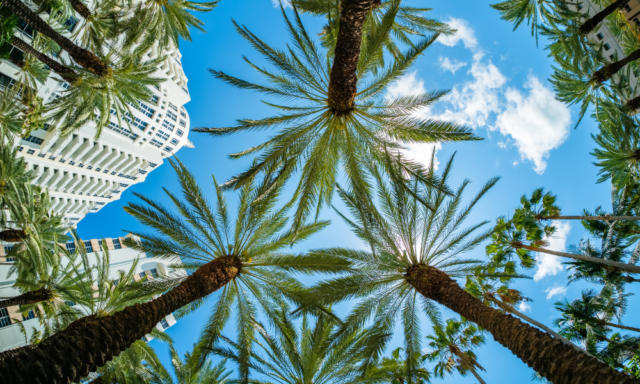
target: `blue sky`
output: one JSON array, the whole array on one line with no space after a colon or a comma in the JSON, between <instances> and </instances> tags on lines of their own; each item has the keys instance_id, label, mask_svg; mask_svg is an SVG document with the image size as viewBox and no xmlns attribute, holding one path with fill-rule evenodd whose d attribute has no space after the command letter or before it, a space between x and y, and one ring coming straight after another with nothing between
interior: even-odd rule
<instances>
[{"instance_id":1,"label":"blue sky","mask_svg":"<svg viewBox=\"0 0 640 384\"><path fill-rule=\"evenodd\" d=\"M390 85L389 95L408 94L424 90L451 89L450 95L427 111L421 112L426 116L459 122L474 128L484 141L437 146L437 159L441 164L457 151L452 181L454 187L466 178L472 180L471 189L476 190L491 177L501 176L499 183L488 193L468 220L473 223L509 214L517 206L520 196L542 185L556 193L565 214L579 214L583 208L610 207L609 184L596 184L597 170L589 153L595 147L590 135L598 129L589 118L573 131L577 111L555 100L549 82L552 62L547 56L542 38L538 49L526 26L516 31L489 6L490 2L466 0L457 1L433 0L429 1L409 1L410 5L431 7L430 17L451 23L459 33L435 43L400 82ZM265 41L283 48L288 38L279 11L270 0L223 1L209 14L199 15L206 24L207 33L194 32L193 41L181 43L182 60L192 100L186 107L190 114L192 126L220 127L232 125L237 118L262 118L272 113L255 94L230 87L208 75L209 67L249 80L260 80L259 76L242 61L242 54L259 61L258 54L234 31L231 19L244 24ZM255 133L216 138L192 132L188 138L196 145L194 149L183 148L178 154L208 193L212 193L211 173L221 182L246 168L250 160L230 160L227 155L260 143L269 133ZM143 227L123 211L122 206L137 199L131 193L136 192L166 202L161 187L176 191L176 180L170 167L165 164L150 174L145 182L129 188L119 201L113 202L96 214L90 214L79 224L78 231L83 238L114 237L128 230L144 231ZM559 261L552 257L538 257L538 266L529 273L533 279L519 282L517 287L534 300L525 310L527 314L549 325L556 314L552 304L557 300L577 298L583 286L576 284L566 285L566 275ZM479 353L479 361L488 371L481 374L485 380L494 384L530 381L532 371L488 336L488 342ZM333 221L331 226L305 243L303 248L323 247L328 245L361 246L336 215L326 209L322 217ZM168 331L181 353L191 348L210 309L202 308L179 322ZM562 251L585 235L578 223L560 223L556 238L550 239L552 248ZM410 148L410 155L427 162L434 146L422 145ZM320 31L324 20L304 17L308 31ZM472 376L461 378L455 375L443 381L459 383L475 383ZM168 363L167 347L155 341L151 344L158 349L164 361ZM475 250L472 256L484 258L484 247ZM394 338L395 347L401 338Z\"/></svg>"}]
</instances>

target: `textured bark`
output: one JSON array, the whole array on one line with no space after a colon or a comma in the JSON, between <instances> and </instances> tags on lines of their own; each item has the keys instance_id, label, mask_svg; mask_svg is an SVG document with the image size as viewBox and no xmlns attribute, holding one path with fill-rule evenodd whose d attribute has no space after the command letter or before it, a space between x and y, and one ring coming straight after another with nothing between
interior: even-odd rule
<instances>
[{"instance_id":1,"label":"textured bark","mask_svg":"<svg viewBox=\"0 0 640 384\"><path fill-rule=\"evenodd\" d=\"M573 349L552 336L513 317L488 306L462 289L458 284L445 273L431 266L419 265L407 270L407 281L422 295L443 305L490 332L495 340L507 348L529 366L552 383L561 384L640 384L640 380L628 376L613 369L606 364Z\"/></svg>"},{"instance_id":2,"label":"textured bark","mask_svg":"<svg viewBox=\"0 0 640 384\"><path fill-rule=\"evenodd\" d=\"M638 111L640 108L640 96L637 96L632 99L628 100L625 104L625 108L630 115L634 115L638 113Z\"/></svg>"},{"instance_id":3,"label":"textured bark","mask_svg":"<svg viewBox=\"0 0 640 384\"><path fill-rule=\"evenodd\" d=\"M37 50L27 43L19 38L14 36L12 42L15 47L33 56L41 62L46 65L65 80L71 84L76 84L78 80L76 72Z\"/></svg>"},{"instance_id":4,"label":"textured bark","mask_svg":"<svg viewBox=\"0 0 640 384\"><path fill-rule=\"evenodd\" d=\"M476 371L475 369L470 369L471 372L479 382L481 384L486 384L486 383L479 375Z\"/></svg>"},{"instance_id":5,"label":"textured bark","mask_svg":"<svg viewBox=\"0 0 640 384\"><path fill-rule=\"evenodd\" d=\"M92 381L91 382L90 384L103 384L104 382L102 376L99 377Z\"/></svg>"},{"instance_id":6,"label":"textured bark","mask_svg":"<svg viewBox=\"0 0 640 384\"><path fill-rule=\"evenodd\" d=\"M9 59L12 63L20 68L25 68L23 67L27 64L22 60L20 60L16 58L12 57L9 58Z\"/></svg>"},{"instance_id":7,"label":"textured bark","mask_svg":"<svg viewBox=\"0 0 640 384\"><path fill-rule=\"evenodd\" d=\"M342 0L340 4L341 10L338 35L335 50L335 54L330 76L328 96L328 104L335 113L347 113L352 109L357 91L357 82L356 71L359 59L363 30L365 19L372 7L380 3L380 0Z\"/></svg>"},{"instance_id":8,"label":"textured bark","mask_svg":"<svg viewBox=\"0 0 640 384\"><path fill-rule=\"evenodd\" d=\"M78 0L68 0L71 5L77 13L81 15L85 20L90 18L92 15L91 11L88 8L85 4Z\"/></svg>"},{"instance_id":9,"label":"textured bark","mask_svg":"<svg viewBox=\"0 0 640 384\"><path fill-rule=\"evenodd\" d=\"M572 259L602 264L616 268L621 271L628 271L634 273L640 273L640 266L637 266L594 257L584 255L559 252L543 248L529 246L521 244L515 244L514 247L517 248L523 248L533 252L539 252Z\"/></svg>"},{"instance_id":10,"label":"textured bark","mask_svg":"<svg viewBox=\"0 0 640 384\"><path fill-rule=\"evenodd\" d=\"M489 294L485 294L485 298L495 304L504 311L514 315L521 318L526 321L540 328L549 334L558 339L575 350L579 352L584 353L592 358L594 356L590 354L587 351L583 350L564 337L559 334L550 328L539 322L529 317L518 311L514 308L498 300Z\"/></svg>"},{"instance_id":11,"label":"textured bark","mask_svg":"<svg viewBox=\"0 0 640 384\"><path fill-rule=\"evenodd\" d=\"M628 64L639 59L640 59L640 49L635 51L628 56L619 61L608 64L604 66L593 74L590 81L596 84L600 84L610 79L619 71Z\"/></svg>"},{"instance_id":12,"label":"textured bark","mask_svg":"<svg viewBox=\"0 0 640 384\"><path fill-rule=\"evenodd\" d=\"M102 77L108 75L109 71L105 63L93 53L75 44L70 40L56 31L47 23L34 12L30 9L20 0L2 0L2 5L8 8L35 30L50 38L54 41L63 49L68 52L75 62L98 76Z\"/></svg>"},{"instance_id":13,"label":"textured bark","mask_svg":"<svg viewBox=\"0 0 640 384\"><path fill-rule=\"evenodd\" d=\"M547 216L537 215L536 218L538 220L589 220L612 221L624 221L628 220L631 221L635 221L640 220L640 216L614 216L610 215L594 216L565 216L561 215L551 216Z\"/></svg>"},{"instance_id":14,"label":"textured bark","mask_svg":"<svg viewBox=\"0 0 640 384\"><path fill-rule=\"evenodd\" d=\"M10 229L5 229L7 230L0 231L0 241L2 241L12 243L16 243L21 241L24 239L28 238L29 235L22 230Z\"/></svg>"},{"instance_id":15,"label":"textured bark","mask_svg":"<svg viewBox=\"0 0 640 384\"><path fill-rule=\"evenodd\" d=\"M0 300L0 307L5 308L10 306L23 305L33 304L48 300L52 297L52 292L46 288L42 288L37 290L28 292L12 298L5 300Z\"/></svg>"},{"instance_id":16,"label":"textured bark","mask_svg":"<svg viewBox=\"0 0 640 384\"><path fill-rule=\"evenodd\" d=\"M65 384L77 381L103 365L152 330L159 321L174 311L189 303L209 295L229 282L240 272L241 263L237 257L227 256L217 259L201 267L174 289L156 299L146 303L130 306L112 315L89 320L66 329L53 335L31 349L22 349L14 356L0 360L0 383L25 384Z\"/></svg>"},{"instance_id":17,"label":"textured bark","mask_svg":"<svg viewBox=\"0 0 640 384\"><path fill-rule=\"evenodd\" d=\"M608 16L617 10L625 6L630 0L617 0L602 10L586 21L580 26L579 31L580 35L586 35L590 33Z\"/></svg>"}]
</instances>

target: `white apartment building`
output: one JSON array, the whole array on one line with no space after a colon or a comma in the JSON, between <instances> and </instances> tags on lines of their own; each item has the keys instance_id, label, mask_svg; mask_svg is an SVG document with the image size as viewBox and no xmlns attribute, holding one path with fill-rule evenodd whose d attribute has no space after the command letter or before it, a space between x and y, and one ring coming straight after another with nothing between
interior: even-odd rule
<instances>
[{"instance_id":1,"label":"white apartment building","mask_svg":"<svg viewBox=\"0 0 640 384\"><path fill-rule=\"evenodd\" d=\"M99 139L95 140L96 126L91 122L67 137L63 137L49 125L15 142L29 167L37 175L34 183L49 189L54 211L65 215L66 224L74 226L89 212L96 212L110 202L119 199L122 192L130 186L144 181L147 175L162 163L165 158L171 156L184 146L194 147L188 139L190 123L189 116L184 106L190 99L186 77L182 68L180 52L176 49L160 53L155 48L148 54L152 59L161 54L167 56L153 76L167 79L159 87L152 89L153 97L149 100L141 100L140 108L132 106L133 116L130 116L130 127L119 125L113 109L110 123L102 132ZM53 73L38 89L38 95L46 103L60 96L68 86ZM19 70L10 60L0 60L0 90L13 84ZM31 42L33 32L27 25L15 33L25 41ZM70 18L67 23L69 34L83 22ZM20 59L24 53L14 47L10 54Z\"/></svg>"},{"instance_id":2,"label":"white apartment building","mask_svg":"<svg viewBox=\"0 0 640 384\"><path fill-rule=\"evenodd\" d=\"M136 269L135 281L144 277L151 279L162 277L177 277L187 275L183 270L172 270L166 260L147 257L144 253L140 253L124 245L125 238L105 238L106 246L109 251L110 260L109 277L114 279L118 278L118 271L129 271L135 260L140 258ZM25 317L18 306L5 308L0 308L0 352L26 345L27 341L21 330L20 321L24 326L29 339L33 334L34 330L43 330L39 322L31 310ZM14 286L16 275L6 275L13 263L5 257L6 253L11 245L0 246L0 297L13 297L21 294ZM93 267L97 264L96 250L102 255L102 240L93 239L84 241L89 261ZM163 332L177 322L175 318L171 313L155 326L158 330ZM77 244L68 241L66 246L71 252ZM146 335L144 341L150 341L153 337ZM75 306L75 303L68 302L65 304Z\"/></svg>"},{"instance_id":3,"label":"white apartment building","mask_svg":"<svg viewBox=\"0 0 640 384\"><path fill-rule=\"evenodd\" d=\"M611 62L616 61L625 57L622 46L611 32L605 21L599 24L593 32L588 35L590 41L603 45L603 53ZM632 26L640 25L640 0L631 0L621 9L625 16ZM579 11L585 14L585 17L590 18L602 10L601 6L589 0L580 0ZM637 89L638 83L638 79L632 71L629 78L631 89Z\"/></svg>"}]
</instances>

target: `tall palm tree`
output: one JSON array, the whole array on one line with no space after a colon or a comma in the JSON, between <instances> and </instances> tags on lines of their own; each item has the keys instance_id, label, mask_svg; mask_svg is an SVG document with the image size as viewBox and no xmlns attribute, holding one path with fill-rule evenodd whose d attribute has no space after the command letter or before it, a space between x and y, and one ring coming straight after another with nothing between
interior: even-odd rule
<instances>
[{"instance_id":1,"label":"tall palm tree","mask_svg":"<svg viewBox=\"0 0 640 384\"><path fill-rule=\"evenodd\" d=\"M362 381L366 383L395 384L403 384L410 381L407 379L413 377L416 384L422 384L430 382L431 374L426 368L420 367L420 364L410 372L407 366L406 361L401 355L402 348L400 347L392 351L390 357L384 357L369 370ZM415 360L420 363L426 360L426 356L421 354Z\"/></svg>"},{"instance_id":2,"label":"tall palm tree","mask_svg":"<svg viewBox=\"0 0 640 384\"><path fill-rule=\"evenodd\" d=\"M353 263L352 272L346 276L322 281L310 293L322 304L363 297L345 321L345 331L371 319L382 341L386 341L398 317L403 317L405 350L409 357L421 349L419 313L426 313L434 324L440 324L437 302L491 333L495 340L510 350L524 362L552 382L577 383L606 381L614 379L622 383L634 383L638 381L612 370L606 365L564 344L559 340L485 304L462 289L453 279L473 275L482 261L461 258L462 254L470 251L491 235L491 230L473 235L485 222L462 228L464 221L482 196L496 183L497 179L490 180L471 201L468 206L460 209L462 194L469 182L465 181L451 198L437 188L401 178L392 179L389 187L380 176L378 198L379 210L371 206L363 206L347 191L341 191L343 199L355 216L355 220L348 220L355 233L370 245L371 251L340 248L317 250L311 254L339 256ZM442 178L444 184L450 175L452 164L450 160L444 167ZM573 369L578 363L583 368L578 373ZM400 183L411 183L411 194L407 186ZM565 364L555 364L561 357Z\"/></svg>"},{"instance_id":3,"label":"tall palm tree","mask_svg":"<svg viewBox=\"0 0 640 384\"><path fill-rule=\"evenodd\" d=\"M216 7L220 0L204 1L178 0L143 0L133 7L131 15L126 24L126 34L125 47L138 43L143 51L148 50L154 43L162 50L172 47L178 47L180 38L191 42L191 35L190 28L195 28L205 33L204 23L191 13L195 11L202 12L210 12Z\"/></svg>"},{"instance_id":4,"label":"tall palm tree","mask_svg":"<svg viewBox=\"0 0 640 384\"><path fill-rule=\"evenodd\" d=\"M507 0L502 2L490 5L501 13L501 18L514 24L514 31L526 20L528 26L530 23L532 36L536 37L536 46L538 42L538 35L540 27L545 24L551 24L556 17L557 7L556 9L557 2L552 0Z\"/></svg>"},{"instance_id":5,"label":"tall palm tree","mask_svg":"<svg viewBox=\"0 0 640 384\"><path fill-rule=\"evenodd\" d=\"M183 360L173 346L171 344L170 349L171 363L174 375L172 375L161 365L151 366L149 363L145 371L146 383L153 384L229 384L235 381L228 378L232 373L227 371L226 360L223 360L214 366L210 360L206 360L203 365L197 347L191 352L186 352Z\"/></svg>"},{"instance_id":6,"label":"tall palm tree","mask_svg":"<svg viewBox=\"0 0 640 384\"><path fill-rule=\"evenodd\" d=\"M152 94L150 87L158 85L165 80L151 76L165 58L145 59L136 52L111 50L100 57L109 65L111 73L110 77L99 77L77 68L79 74L78 83L63 92L61 97L54 100L49 106L51 110L49 116L54 124L60 129L62 135L67 135L88 123L94 123L96 127L96 138L100 136L103 128L109 125L111 115L115 113L120 127L127 126L131 129L131 122L132 108L139 108L139 100L148 100Z\"/></svg>"},{"instance_id":7,"label":"tall palm tree","mask_svg":"<svg viewBox=\"0 0 640 384\"><path fill-rule=\"evenodd\" d=\"M104 77L110 75L110 70L107 64L100 59L96 54L75 44L69 39L58 32L20 0L5 0L2 4L23 20L36 31L48 37L57 43L63 49L67 52L76 63L91 72L97 76Z\"/></svg>"},{"instance_id":8,"label":"tall palm tree","mask_svg":"<svg viewBox=\"0 0 640 384\"><path fill-rule=\"evenodd\" d=\"M374 43L380 50L385 49L396 58L401 51L397 43L413 46L412 37L419 36L423 38L425 34L438 33L447 35L455 33L446 23L424 17L423 13L432 10L428 8L418 8L404 5L395 0L385 0L374 3L366 17L363 28L363 45ZM322 0L295 0L294 5L300 11L327 18L327 22L321 34L322 38L322 45L332 54L337 42L340 20L341 2L337 0L326 1ZM385 43L381 46L370 38L377 36L376 29L385 27L381 26L390 15L395 15L391 29L392 33L387 36ZM380 54L378 66L384 68L384 56Z\"/></svg>"},{"instance_id":9,"label":"tall palm tree","mask_svg":"<svg viewBox=\"0 0 640 384\"><path fill-rule=\"evenodd\" d=\"M344 384L358 382L360 355L364 346L362 329L334 341L334 333L339 326L338 321L326 313L321 313L313 320L304 314L299 328L290 314L291 310L284 305L277 313L274 320L275 335L270 334L262 324L256 325L261 335L261 340L257 342L261 348L252 354L249 365L254 371L269 378L271 383L282 384ZM214 353L238 363L240 367L244 364L241 345L223 336L225 343L213 349ZM248 379L253 384L261 381Z\"/></svg>"},{"instance_id":10,"label":"tall palm tree","mask_svg":"<svg viewBox=\"0 0 640 384\"><path fill-rule=\"evenodd\" d=\"M242 358L248 361L255 336L254 323L259 312L269 316L273 304L288 299L297 300L304 286L288 274L294 272L306 274L344 272L349 264L332 256L310 256L289 254L283 250L321 230L327 223L321 222L305 225L296 233L286 230L288 205L279 209L275 208L279 190L272 188L269 178L259 185L248 185L243 188L235 222L230 221L227 205L220 188L216 185L217 205L211 208L193 177L181 162L171 162L180 179L183 199L166 191L179 213L174 214L160 204L139 196L147 205L131 204L125 210L155 230L157 234L137 234L141 239L140 243L131 242L131 247L150 256L182 261L181 267L193 272L183 280L168 280L164 288L176 287L152 301L127 307L111 315L87 320L57 333L33 349L21 351L18 355L0 361L0 379L19 382L36 380L33 373L26 375L14 364L16 359L34 364L42 364L43 369L36 374L39 380L76 380L101 366L148 332L165 316L187 305L183 313L195 310L208 299L212 300L213 312L202 333L202 348L208 348L214 345L231 316L235 317L239 344L243 349ZM69 356L54 362L43 356ZM73 345L73 351L61 352L65 345ZM241 371L239 375L246 377L249 371ZM219 295L210 295L223 287Z\"/></svg>"},{"instance_id":11,"label":"tall palm tree","mask_svg":"<svg viewBox=\"0 0 640 384\"><path fill-rule=\"evenodd\" d=\"M485 343L485 339L481 332L476 326L465 321L458 321L454 319L448 319L444 328L438 326L434 326L434 335L428 335L427 337L430 341L428 345L431 351L426 354L428 360L437 362L434 371L434 376L440 378L444 378L445 374L452 373L454 369L464 377L470 372L481 384L487 384L478 374L478 370L486 371L477 361L477 357L473 350Z\"/></svg>"},{"instance_id":12,"label":"tall palm tree","mask_svg":"<svg viewBox=\"0 0 640 384\"><path fill-rule=\"evenodd\" d=\"M616 11L622 9L630 0L616 0L611 2L608 6L604 7L601 11L596 13L595 15L584 21L579 30L581 34L586 36L590 33L602 22L610 15Z\"/></svg>"},{"instance_id":13,"label":"tall palm tree","mask_svg":"<svg viewBox=\"0 0 640 384\"><path fill-rule=\"evenodd\" d=\"M285 105L267 104L280 110L283 114L258 120L244 119L238 121L238 126L222 128L198 128L194 130L218 136L245 131L254 131L282 127L278 133L266 142L242 152L230 155L234 159L256 154L256 160L249 169L233 178L225 184L226 188L240 188L255 176L273 168L278 171L277 183L284 183L300 170L300 178L294 199L298 202L292 225L296 228L313 212L330 203L341 164L349 182L363 199L368 199L367 194L370 188L368 180L377 164L388 164L385 160L392 152L404 172L424 178L423 167L398 153L405 143L436 142L477 139L470 129L453 124L414 117L413 112L434 102L447 93L439 91L385 101L381 96L388 84L403 75L416 58L435 41L436 35L423 39L374 78L368 78L377 59L377 48L369 44L360 57L359 45L362 25L369 1L346 1L341 2L343 9L343 20L353 20L360 29L340 26L340 33L357 35L357 44L344 49L346 37L338 39L333 66L308 35L295 9L293 21L282 11L289 32L293 37L293 48L285 52L269 46L244 27L236 25L238 32L281 71L273 72L249 63L269 80L267 86L250 83L219 71L211 71L214 76L240 88L253 90L285 99L300 101L303 105ZM389 19L377 31L381 43L391 30L393 19ZM369 80L356 91L356 78Z\"/></svg>"}]
</instances>

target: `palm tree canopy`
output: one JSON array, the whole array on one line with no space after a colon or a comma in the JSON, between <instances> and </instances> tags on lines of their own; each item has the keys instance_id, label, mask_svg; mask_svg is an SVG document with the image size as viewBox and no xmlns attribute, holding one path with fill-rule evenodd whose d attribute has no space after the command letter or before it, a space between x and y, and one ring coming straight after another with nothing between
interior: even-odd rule
<instances>
[{"instance_id":1,"label":"palm tree canopy","mask_svg":"<svg viewBox=\"0 0 640 384\"><path fill-rule=\"evenodd\" d=\"M186 352L183 360L171 344L170 349L171 363L176 380L162 365L152 366L147 364L146 371L146 383L153 384L228 384L232 382L229 378L231 372L227 371L225 359L214 366L210 360L206 360L203 365L197 347L191 352Z\"/></svg>"},{"instance_id":2,"label":"palm tree canopy","mask_svg":"<svg viewBox=\"0 0 640 384\"><path fill-rule=\"evenodd\" d=\"M275 335L269 334L265 326L261 324L256 325L262 337L257 342L261 348L252 354L250 365L253 370L268 377L272 383L281 384L344 384L357 382L358 372L357 368L360 362L360 356L363 346L363 330L357 330L346 337L334 341L334 334L340 324L328 314L321 313L313 320L308 315L303 315L300 326L296 325L290 313L290 308L283 306L277 313L274 323ZM214 348L216 354L241 364L238 344L227 338L223 338L227 345Z\"/></svg>"},{"instance_id":3,"label":"palm tree canopy","mask_svg":"<svg viewBox=\"0 0 640 384\"><path fill-rule=\"evenodd\" d=\"M226 183L224 187L237 189L263 172L277 172L276 183L284 183L298 171L300 176L294 200L298 201L293 223L297 228L314 210L318 211L332 199L335 184L341 166L350 185L365 199L370 188L369 181L375 165L388 163L383 160L393 152L402 171L425 178L423 167L398 153L407 143L427 143L478 139L470 129L455 124L414 117L414 112L435 102L448 92L438 91L412 96L402 96L389 101L382 97L387 85L402 76L419 55L423 53L437 38L437 34L422 39L376 75L371 75L378 64L378 47L385 42L393 24L394 15L388 15L376 32L376 44L364 44L356 74L361 83L353 108L347 111L332 110L328 102L329 77L332 66L326 55L310 37L295 10L293 20L282 9L282 13L293 44L285 50L273 48L261 40L244 26L236 25L238 32L275 67L276 71L263 68L246 59L247 63L266 78L267 83L263 85L248 82L219 71L210 70L214 76L238 88L251 90L288 101L300 102L282 105L264 102L280 111L278 115L257 120L241 119L235 127L213 128L198 128L194 130L218 136L239 132L279 129L278 133L267 141L245 151L230 155L234 159L256 154L256 160L252 166Z\"/></svg>"},{"instance_id":4,"label":"palm tree canopy","mask_svg":"<svg viewBox=\"0 0 640 384\"><path fill-rule=\"evenodd\" d=\"M488 222L483 222L467 227L463 226L466 218L483 195L498 181L497 177L486 183L466 207L462 207L463 194L470 182L466 179L451 197L441 190L451 174L453 156L445 166L441 176L441 186L435 187L429 184L422 184L415 179L392 178L389 184L377 173L378 207L361 204L353 193L339 189L339 194L354 216L355 220L342 216L357 236L370 245L371 250L340 248L313 250L311 254L341 257L353 264L353 271L346 276L323 281L312 289L311 296L323 304L361 298L345 321L344 331L365 325L369 320L373 320L371 333L380 339L379 346L368 351L363 367L368 368L377 361L379 354L391 336L394 325L398 319L402 319L407 368L413 376L418 365L416 357L421 351L421 316L426 315L434 325L442 324L437 304L417 292L407 280L407 273L414 268L424 265L435 267L455 278L462 278L473 273L482 261L463 258L464 254L475 248L490 235L490 231L476 232ZM432 167L428 173L435 173Z\"/></svg>"},{"instance_id":5,"label":"palm tree canopy","mask_svg":"<svg viewBox=\"0 0 640 384\"><path fill-rule=\"evenodd\" d=\"M271 174L260 183L245 184L241 190L236 217L230 217L227 202L220 187L213 177L216 194L215 207L211 206L193 177L181 162L169 160L179 177L181 186L182 198L164 189L178 213L173 213L167 208L143 196L137 194L146 204L129 204L125 209L140 221L154 229L156 233L134 233L141 238L140 243L131 243L132 247L151 256L182 262L171 266L192 271L216 259L231 258L241 265L235 278L217 293L184 307L175 315L179 317L189 313L201 306L206 301L211 302L212 312L202 332L200 345L205 351L213 347L230 319L234 316L238 344L241 348L241 379L248 376L248 364L255 333L256 318L260 312L269 318L275 316L274 311L285 299L298 300L304 286L289 274L334 273L344 271L348 263L336 257L330 256L293 254L286 250L292 245L305 239L327 226L329 222L321 221L302 226L297 233L287 229L289 204L277 209L276 204L281 188L272 188Z\"/></svg>"},{"instance_id":6,"label":"palm tree canopy","mask_svg":"<svg viewBox=\"0 0 640 384\"><path fill-rule=\"evenodd\" d=\"M428 335L429 342L428 347L432 350L426 355L428 360L437 362L434 371L436 377L443 378L445 374L452 373L455 368L462 376L466 376L471 370L479 369L484 371L484 369L477 361L477 357L472 350L484 344L485 339L481 332L476 326L465 321L458 321L454 319L448 319L444 328L440 326L434 326L434 335Z\"/></svg>"}]
</instances>

